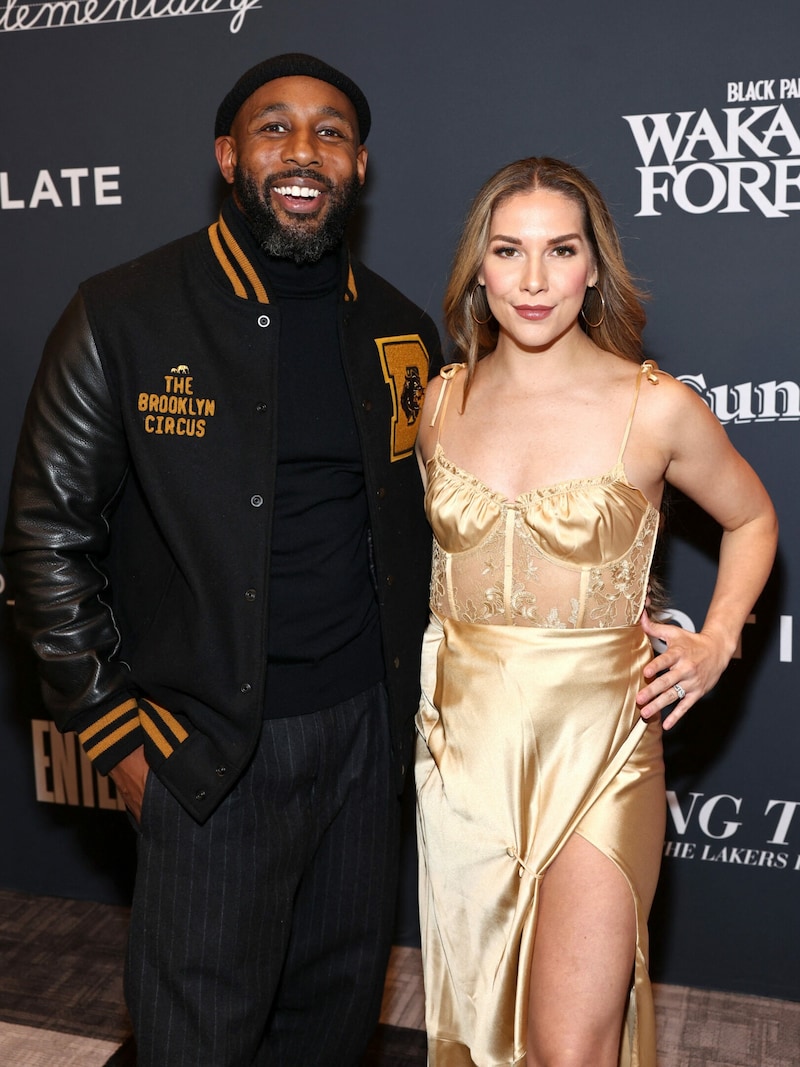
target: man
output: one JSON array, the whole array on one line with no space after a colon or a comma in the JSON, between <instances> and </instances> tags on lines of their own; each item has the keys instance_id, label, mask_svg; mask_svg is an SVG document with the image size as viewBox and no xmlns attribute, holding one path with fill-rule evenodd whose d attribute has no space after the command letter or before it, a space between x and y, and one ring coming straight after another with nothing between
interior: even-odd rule
<instances>
[{"instance_id":1,"label":"man","mask_svg":"<svg viewBox=\"0 0 800 1067\"><path fill-rule=\"evenodd\" d=\"M413 449L420 398L439 345L432 321L392 287L350 257L342 237L365 178L370 111L362 92L348 77L312 56L291 54L270 58L245 73L221 103L216 120L216 160L233 193L213 226L83 283L48 341L20 437L4 551L16 596L18 621L38 652L46 704L62 730L76 730L95 767L113 778L137 825L139 856L125 980L141 1067L253 1064L338 1067L359 1062L377 1019L394 914L400 788L410 748L430 552Z\"/></svg>"}]
</instances>

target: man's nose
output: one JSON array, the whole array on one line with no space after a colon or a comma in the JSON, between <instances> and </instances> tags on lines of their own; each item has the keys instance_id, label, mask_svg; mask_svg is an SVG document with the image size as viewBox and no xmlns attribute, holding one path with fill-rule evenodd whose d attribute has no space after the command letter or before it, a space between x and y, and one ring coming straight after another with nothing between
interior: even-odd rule
<instances>
[{"instance_id":1,"label":"man's nose","mask_svg":"<svg viewBox=\"0 0 800 1067\"><path fill-rule=\"evenodd\" d=\"M311 132L302 127L291 132L285 143L282 155L283 160L288 163L292 162L300 166L308 166L313 163L319 166L321 162L316 146L316 142Z\"/></svg>"}]
</instances>

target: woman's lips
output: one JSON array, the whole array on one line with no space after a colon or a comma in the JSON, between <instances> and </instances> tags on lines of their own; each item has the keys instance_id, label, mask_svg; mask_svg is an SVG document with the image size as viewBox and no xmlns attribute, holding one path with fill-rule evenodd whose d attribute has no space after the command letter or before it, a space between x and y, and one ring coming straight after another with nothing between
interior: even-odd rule
<instances>
[{"instance_id":1,"label":"woman's lips","mask_svg":"<svg viewBox=\"0 0 800 1067\"><path fill-rule=\"evenodd\" d=\"M547 318L554 309L549 306L537 305L535 306L525 305L514 306L515 312L522 318L528 321L541 321Z\"/></svg>"}]
</instances>

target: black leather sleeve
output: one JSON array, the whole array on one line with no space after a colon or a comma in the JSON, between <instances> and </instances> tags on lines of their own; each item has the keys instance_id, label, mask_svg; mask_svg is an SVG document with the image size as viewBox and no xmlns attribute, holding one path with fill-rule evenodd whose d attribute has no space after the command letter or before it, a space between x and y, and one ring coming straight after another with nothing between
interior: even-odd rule
<instances>
[{"instance_id":1,"label":"black leather sleeve","mask_svg":"<svg viewBox=\"0 0 800 1067\"><path fill-rule=\"evenodd\" d=\"M126 666L114 658L120 642L101 564L110 540L107 516L125 481L129 460L125 436L91 332L82 298L78 294L66 309L47 342L25 414L13 476L3 553L16 603L16 625L30 641L37 656L46 707L62 730L75 730L101 771L106 771L141 743L136 694Z\"/></svg>"}]
</instances>

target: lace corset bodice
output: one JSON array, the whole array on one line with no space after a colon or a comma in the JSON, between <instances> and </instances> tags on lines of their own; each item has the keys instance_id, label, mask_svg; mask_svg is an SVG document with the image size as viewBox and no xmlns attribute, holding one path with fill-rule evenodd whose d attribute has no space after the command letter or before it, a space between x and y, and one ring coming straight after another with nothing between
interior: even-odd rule
<instances>
[{"instance_id":1,"label":"lace corset bodice","mask_svg":"<svg viewBox=\"0 0 800 1067\"><path fill-rule=\"evenodd\" d=\"M511 502L448 460L438 440L427 466L426 511L434 533L431 591L431 608L437 615L475 623L520 625L549 628L604 628L634 625L643 610L659 524L659 513L640 491L627 482L622 459L635 408L635 398L616 465L605 475L566 482L527 492ZM652 364L644 364L642 372L654 377Z\"/></svg>"}]
</instances>

